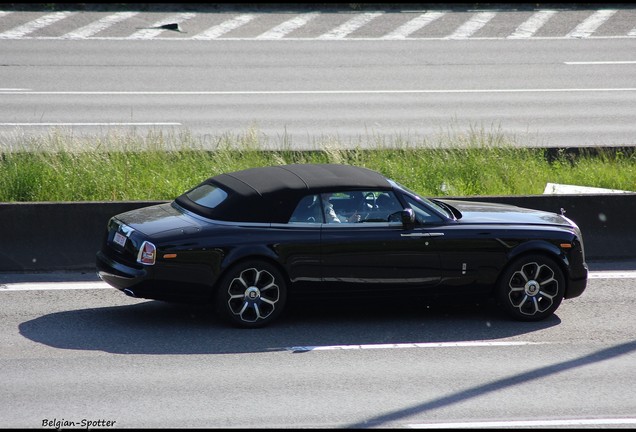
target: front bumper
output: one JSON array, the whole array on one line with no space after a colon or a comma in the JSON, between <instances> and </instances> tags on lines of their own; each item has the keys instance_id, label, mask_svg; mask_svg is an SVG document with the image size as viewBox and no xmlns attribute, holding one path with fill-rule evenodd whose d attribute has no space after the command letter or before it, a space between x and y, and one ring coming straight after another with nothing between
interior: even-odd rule
<instances>
[{"instance_id":1,"label":"front bumper","mask_svg":"<svg viewBox=\"0 0 636 432\"><path fill-rule=\"evenodd\" d=\"M577 297L581 295L585 290L587 286L588 276L588 269L587 264L583 264L584 271L578 273L576 278L570 277L565 297L569 299ZM583 275L580 274L583 273Z\"/></svg>"}]
</instances>

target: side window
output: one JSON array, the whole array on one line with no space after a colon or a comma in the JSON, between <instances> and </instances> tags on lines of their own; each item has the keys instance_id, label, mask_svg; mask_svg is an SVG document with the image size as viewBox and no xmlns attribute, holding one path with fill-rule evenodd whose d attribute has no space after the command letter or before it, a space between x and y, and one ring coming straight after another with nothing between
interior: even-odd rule
<instances>
[{"instance_id":1,"label":"side window","mask_svg":"<svg viewBox=\"0 0 636 432\"><path fill-rule=\"evenodd\" d=\"M322 214L321 203L318 195L310 195L302 198L291 216L289 222L292 223L312 223L321 224L324 220Z\"/></svg>"},{"instance_id":2,"label":"side window","mask_svg":"<svg viewBox=\"0 0 636 432\"><path fill-rule=\"evenodd\" d=\"M439 223L443 221L439 216L435 214L422 203L418 201L407 195L402 195L410 208L412 208L415 214L415 218L417 223L426 224L435 223Z\"/></svg>"},{"instance_id":3,"label":"side window","mask_svg":"<svg viewBox=\"0 0 636 432\"><path fill-rule=\"evenodd\" d=\"M392 215L403 210L403 207L396 197L393 191L374 191L365 193L364 201L366 212L363 222L388 222L393 221L395 217L391 218Z\"/></svg>"},{"instance_id":4,"label":"side window","mask_svg":"<svg viewBox=\"0 0 636 432\"><path fill-rule=\"evenodd\" d=\"M362 195L359 191L353 191L351 192L343 192L323 193L320 195L322 203L322 207L324 214L325 222L330 224L335 223L344 223L357 221L356 210L360 203Z\"/></svg>"},{"instance_id":5,"label":"side window","mask_svg":"<svg viewBox=\"0 0 636 432\"><path fill-rule=\"evenodd\" d=\"M321 196L326 223L355 223L378 222L389 222L396 221L395 216L391 219L391 215L401 211L403 208L393 191L373 190L367 191L347 191L331 193L323 193Z\"/></svg>"}]
</instances>

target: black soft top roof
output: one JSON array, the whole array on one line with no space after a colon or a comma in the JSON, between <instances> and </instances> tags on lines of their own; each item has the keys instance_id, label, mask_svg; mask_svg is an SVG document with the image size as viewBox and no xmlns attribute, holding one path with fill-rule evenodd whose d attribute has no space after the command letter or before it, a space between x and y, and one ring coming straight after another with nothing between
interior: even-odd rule
<instances>
[{"instance_id":1,"label":"black soft top roof","mask_svg":"<svg viewBox=\"0 0 636 432\"><path fill-rule=\"evenodd\" d=\"M210 178L202 183L214 184L228 193L227 199L213 209L197 205L184 194L176 199L179 204L204 216L215 220L244 222L287 223L299 200L304 196L314 193L342 190L391 190L391 185L383 175L366 168L336 164L293 164L286 165L251 168L235 172L221 174Z\"/></svg>"}]
</instances>

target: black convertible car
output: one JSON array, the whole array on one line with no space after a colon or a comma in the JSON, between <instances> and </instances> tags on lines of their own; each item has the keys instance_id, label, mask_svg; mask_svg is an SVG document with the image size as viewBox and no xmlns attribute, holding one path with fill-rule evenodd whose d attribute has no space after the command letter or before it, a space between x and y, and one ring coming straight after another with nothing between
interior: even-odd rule
<instances>
[{"instance_id":1,"label":"black convertible car","mask_svg":"<svg viewBox=\"0 0 636 432\"><path fill-rule=\"evenodd\" d=\"M553 314L563 299L580 296L588 283L582 236L576 224L563 215L506 205L424 198L373 170L337 164L295 164L250 169L213 176L172 201L120 214L110 218L96 262L101 279L132 297L174 301L210 301L221 315L240 327L259 327L273 322L284 309L289 294L349 294L363 296L459 295L468 294L493 297L512 318L527 321L541 320Z\"/></svg>"}]
</instances>

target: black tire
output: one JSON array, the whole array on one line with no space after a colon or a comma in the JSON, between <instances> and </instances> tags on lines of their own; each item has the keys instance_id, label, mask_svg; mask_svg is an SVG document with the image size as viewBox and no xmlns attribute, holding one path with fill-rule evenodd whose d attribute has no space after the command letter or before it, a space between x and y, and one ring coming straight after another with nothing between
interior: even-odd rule
<instances>
[{"instance_id":1,"label":"black tire","mask_svg":"<svg viewBox=\"0 0 636 432\"><path fill-rule=\"evenodd\" d=\"M514 260L506 269L499 280L496 293L498 302L505 312L516 320L525 321L540 321L553 314L562 302L565 290L565 279L562 270L554 260L542 255L527 255Z\"/></svg>"},{"instance_id":2,"label":"black tire","mask_svg":"<svg viewBox=\"0 0 636 432\"><path fill-rule=\"evenodd\" d=\"M287 287L286 280L276 267L264 261L255 260L241 263L228 270L219 283L217 291L216 302L218 312L233 325L244 328L256 328L265 326L276 320L283 310L287 300Z\"/></svg>"}]
</instances>

